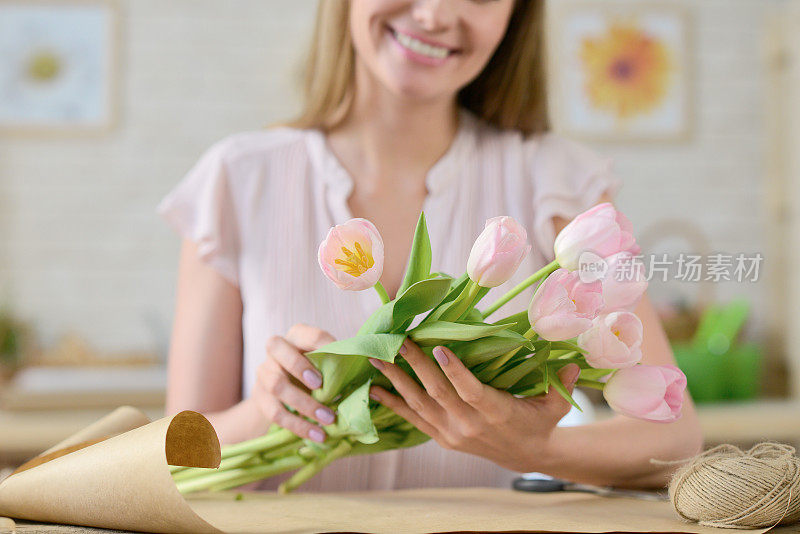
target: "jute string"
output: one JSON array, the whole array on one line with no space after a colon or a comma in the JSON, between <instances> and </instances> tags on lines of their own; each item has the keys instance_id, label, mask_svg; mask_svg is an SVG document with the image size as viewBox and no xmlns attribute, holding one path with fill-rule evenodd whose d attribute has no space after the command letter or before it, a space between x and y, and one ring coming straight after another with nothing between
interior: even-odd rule
<instances>
[{"instance_id":1,"label":"jute string","mask_svg":"<svg viewBox=\"0 0 800 534\"><path fill-rule=\"evenodd\" d=\"M744 451L730 444L719 445L690 459L676 462L651 461L662 465L688 462L674 473L669 486L670 499L677 513L685 519L707 526L730 528L760 528L791 524L800 520L800 459L795 454L795 449L788 445L770 442L764 442Z\"/></svg>"}]
</instances>

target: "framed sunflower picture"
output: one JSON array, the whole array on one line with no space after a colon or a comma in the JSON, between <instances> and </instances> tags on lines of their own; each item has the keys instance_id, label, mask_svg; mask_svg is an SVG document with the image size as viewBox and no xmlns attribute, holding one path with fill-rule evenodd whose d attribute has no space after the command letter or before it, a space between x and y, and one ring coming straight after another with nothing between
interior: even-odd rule
<instances>
[{"instance_id":1,"label":"framed sunflower picture","mask_svg":"<svg viewBox=\"0 0 800 534\"><path fill-rule=\"evenodd\" d=\"M0 117L0 134L100 133L108 131L115 121L115 95L118 41L118 7L115 0L0 0Z\"/></svg>"},{"instance_id":2,"label":"framed sunflower picture","mask_svg":"<svg viewBox=\"0 0 800 534\"><path fill-rule=\"evenodd\" d=\"M565 2L556 6L550 43L553 51L551 69L555 118L558 128L571 135L600 141L681 141L690 137L691 125L690 70L689 66L690 22L686 11L679 5L641 1L617 2Z\"/></svg>"}]
</instances>

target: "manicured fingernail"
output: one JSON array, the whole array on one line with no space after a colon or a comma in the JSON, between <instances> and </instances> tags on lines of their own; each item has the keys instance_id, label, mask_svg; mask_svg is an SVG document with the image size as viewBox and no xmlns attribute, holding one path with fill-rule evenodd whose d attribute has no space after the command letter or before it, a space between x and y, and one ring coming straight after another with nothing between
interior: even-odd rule
<instances>
[{"instance_id":1,"label":"manicured fingernail","mask_svg":"<svg viewBox=\"0 0 800 534\"><path fill-rule=\"evenodd\" d=\"M325 441L325 434L319 429L314 428L308 431L308 435L311 440L321 443Z\"/></svg>"},{"instance_id":2,"label":"manicured fingernail","mask_svg":"<svg viewBox=\"0 0 800 534\"><path fill-rule=\"evenodd\" d=\"M402 344L398 350L398 351L400 355L404 355L407 353L407 349L405 345L406 344Z\"/></svg>"},{"instance_id":3,"label":"manicured fingernail","mask_svg":"<svg viewBox=\"0 0 800 534\"><path fill-rule=\"evenodd\" d=\"M376 394L372 392L369 393L369 398L375 401L380 401L380 397Z\"/></svg>"},{"instance_id":4,"label":"manicured fingernail","mask_svg":"<svg viewBox=\"0 0 800 534\"><path fill-rule=\"evenodd\" d=\"M302 375L304 383L311 389L316 389L322 386L322 379L320 375L314 371L308 369L303 371Z\"/></svg>"},{"instance_id":5,"label":"manicured fingernail","mask_svg":"<svg viewBox=\"0 0 800 534\"><path fill-rule=\"evenodd\" d=\"M384 370L385 369L385 365L382 361L370 358L369 361L374 367L380 370Z\"/></svg>"},{"instance_id":6,"label":"manicured fingernail","mask_svg":"<svg viewBox=\"0 0 800 534\"><path fill-rule=\"evenodd\" d=\"M444 351L441 347L437 346L432 350L435 360L442 366L448 365L448 358Z\"/></svg>"},{"instance_id":7,"label":"manicured fingernail","mask_svg":"<svg viewBox=\"0 0 800 534\"><path fill-rule=\"evenodd\" d=\"M315 410L316 419L324 424L332 424L335 418L334 412L327 408L319 408Z\"/></svg>"}]
</instances>

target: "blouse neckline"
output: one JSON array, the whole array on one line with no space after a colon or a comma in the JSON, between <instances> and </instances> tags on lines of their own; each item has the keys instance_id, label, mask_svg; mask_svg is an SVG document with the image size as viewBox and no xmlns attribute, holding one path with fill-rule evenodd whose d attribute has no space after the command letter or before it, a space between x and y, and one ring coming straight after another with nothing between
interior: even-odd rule
<instances>
[{"instance_id":1,"label":"blouse neckline","mask_svg":"<svg viewBox=\"0 0 800 534\"><path fill-rule=\"evenodd\" d=\"M340 224L353 217L347 205L347 200L352 192L354 185L353 178L332 150L324 132L319 129L308 129L308 146L312 164L317 168L319 175L328 187L334 201L336 223ZM454 184L459 166L464 160L464 156L470 152L469 145L474 138L474 134L479 119L466 109L459 107L459 123L453 140L444 154L428 171L425 181L427 191L426 202Z\"/></svg>"},{"instance_id":2,"label":"blouse neckline","mask_svg":"<svg viewBox=\"0 0 800 534\"><path fill-rule=\"evenodd\" d=\"M308 129L307 139L310 158L319 175L328 188L329 204L335 224L342 224L353 217L347 202L355 183L350 174L330 148L325 133L318 129ZM459 121L456 133L449 147L443 155L429 170L425 180L428 193L423 202L422 211L427 213L440 194L455 184L459 169L473 149L479 119L469 111L459 107ZM357 302L367 318L381 305L379 297L374 291L358 291Z\"/></svg>"}]
</instances>

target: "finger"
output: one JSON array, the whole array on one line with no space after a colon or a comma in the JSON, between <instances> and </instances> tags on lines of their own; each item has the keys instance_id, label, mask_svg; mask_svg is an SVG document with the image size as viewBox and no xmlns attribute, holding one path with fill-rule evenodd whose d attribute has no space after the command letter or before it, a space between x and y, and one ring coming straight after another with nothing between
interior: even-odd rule
<instances>
[{"instance_id":1,"label":"finger","mask_svg":"<svg viewBox=\"0 0 800 534\"><path fill-rule=\"evenodd\" d=\"M475 376L451 350L442 346L436 346L433 350L433 355L460 398L475 409L483 413L491 420L503 418L508 405L502 393L479 381Z\"/></svg>"},{"instance_id":2,"label":"finger","mask_svg":"<svg viewBox=\"0 0 800 534\"><path fill-rule=\"evenodd\" d=\"M305 356L299 351L297 347L281 336L271 336L267 341L266 347L268 356L275 360L282 368L295 377L312 390L321 387L322 383L322 376Z\"/></svg>"},{"instance_id":3,"label":"finger","mask_svg":"<svg viewBox=\"0 0 800 534\"><path fill-rule=\"evenodd\" d=\"M335 341L334 336L328 332L317 327L301 323L297 323L290 328L286 335L286 339L300 350L304 352L315 350L320 347L331 342Z\"/></svg>"},{"instance_id":4,"label":"finger","mask_svg":"<svg viewBox=\"0 0 800 534\"><path fill-rule=\"evenodd\" d=\"M441 406L428 395L424 389L420 386L405 372L398 365L370 358L368 361L386 376L411 410L430 423L436 425L436 421L441 421L443 413Z\"/></svg>"},{"instance_id":5,"label":"finger","mask_svg":"<svg viewBox=\"0 0 800 534\"><path fill-rule=\"evenodd\" d=\"M257 373L258 379L264 391L277 398L287 405L304 415L317 421L323 425L332 424L335 419L335 414L331 409L320 403L307 393L290 381L289 377L285 375L283 370L274 362L270 362L258 367Z\"/></svg>"},{"instance_id":6,"label":"finger","mask_svg":"<svg viewBox=\"0 0 800 534\"><path fill-rule=\"evenodd\" d=\"M432 438L438 437L438 432L436 428L429 423L413 410L408 405L402 397L393 394L378 386L374 386L370 388L370 398L386 406L396 414L401 417Z\"/></svg>"},{"instance_id":7,"label":"finger","mask_svg":"<svg viewBox=\"0 0 800 534\"><path fill-rule=\"evenodd\" d=\"M458 395L453 386L437 364L422 351L417 344L407 338L401 346L399 352L409 364L421 382L428 395L444 408L451 412L468 407Z\"/></svg>"},{"instance_id":8,"label":"finger","mask_svg":"<svg viewBox=\"0 0 800 534\"><path fill-rule=\"evenodd\" d=\"M322 428L307 421L300 417L289 412L276 397L268 396L259 401L259 407L264 415L267 419L288 430L300 437L307 438L320 443L325 441L326 435Z\"/></svg>"}]
</instances>

